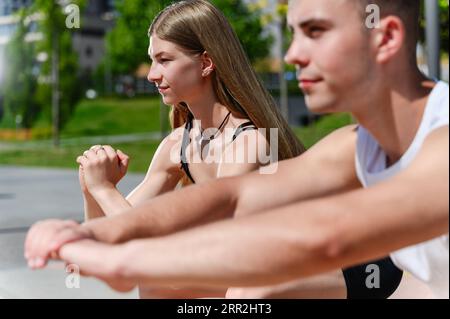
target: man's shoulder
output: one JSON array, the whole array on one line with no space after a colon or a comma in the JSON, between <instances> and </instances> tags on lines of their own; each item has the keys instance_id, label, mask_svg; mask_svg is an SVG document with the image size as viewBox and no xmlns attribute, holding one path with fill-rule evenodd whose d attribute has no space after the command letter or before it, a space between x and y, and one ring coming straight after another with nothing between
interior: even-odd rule
<instances>
[{"instance_id":1,"label":"man's shoulder","mask_svg":"<svg viewBox=\"0 0 450 319\"><path fill-rule=\"evenodd\" d=\"M435 129L426 136L417 154L411 164L408 170L414 172L420 172L424 170L436 171L441 171L445 168L448 173L449 147L449 126L445 125Z\"/></svg>"},{"instance_id":2,"label":"man's shoulder","mask_svg":"<svg viewBox=\"0 0 450 319\"><path fill-rule=\"evenodd\" d=\"M326 136L314 145L311 149L311 151L332 152L338 152L349 147L351 147L354 153L354 148L356 144L358 125L354 124L352 125L344 126L332 132Z\"/></svg>"},{"instance_id":3,"label":"man's shoulder","mask_svg":"<svg viewBox=\"0 0 450 319\"><path fill-rule=\"evenodd\" d=\"M356 145L358 125L347 125L349 126L342 127L334 131L323 138L302 155L298 157L299 159L303 157L308 157L323 164L320 165L338 165L346 163L354 166L354 160L356 149Z\"/></svg>"}]
</instances>

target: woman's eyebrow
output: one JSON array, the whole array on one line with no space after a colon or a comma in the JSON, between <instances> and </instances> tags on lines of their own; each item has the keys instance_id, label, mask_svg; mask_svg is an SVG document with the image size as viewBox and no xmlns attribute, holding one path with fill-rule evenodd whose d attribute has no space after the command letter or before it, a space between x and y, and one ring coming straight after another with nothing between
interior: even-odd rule
<instances>
[{"instance_id":1,"label":"woman's eyebrow","mask_svg":"<svg viewBox=\"0 0 450 319\"><path fill-rule=\"evenodd\" d=\"M163 51L160 52L158 52L154 57L154 59L156 59L162 55L167 53ZM153 60L151 54L149 54L149 58Z\"/></svg>"}]
</instances>

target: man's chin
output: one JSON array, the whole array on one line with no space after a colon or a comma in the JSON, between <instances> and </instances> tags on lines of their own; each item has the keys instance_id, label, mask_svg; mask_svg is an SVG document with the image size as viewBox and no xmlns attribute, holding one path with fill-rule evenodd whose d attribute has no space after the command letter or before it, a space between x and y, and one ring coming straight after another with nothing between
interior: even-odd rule
<instances>
[{"instance_id":1,"label":"man's chin","mask_svg":"<svg viewBox=\"0 0 450 319\"><path fill-rule=\"evenodd\" d=\"M317 99L313 97L308 97L308 95L305 99L306 105L309 111L316 114L324 114L331 113L335 112L334 104L329 102L330 101L325 101L322 99Z\"/></svg>"}]
</instances>

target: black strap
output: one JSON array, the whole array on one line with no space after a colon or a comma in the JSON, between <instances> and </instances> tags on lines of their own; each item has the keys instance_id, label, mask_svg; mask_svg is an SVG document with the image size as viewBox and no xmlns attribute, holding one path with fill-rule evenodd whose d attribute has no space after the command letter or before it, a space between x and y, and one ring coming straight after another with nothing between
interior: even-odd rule
<instances>
[{"instance_id":1,"label":"black strap","mask_svg":"<svg viewBox=\"0 0 450 319\"><path fill-rule=\"evenodd\" d=\"M238 127L237 128L233 136L233 141L243 132L248 130L252 130L257 129L255 125L250 121L249 121L242 124Z\"/></svg>"},{"instance_id":2,"label":"black strap","mask_svg":"<svg viewBox=\"0 0 450 319\"><path fill-rule=\"evenodd\" d=\"M192 124L193 117L192 114L189 114L185 127L183 134L181 149L180 153L181 163L181 167L180 167L186 174L191 181L195 184L195 182L190 172L186 154L186 150L191 141L190 136L189 136L193 125Z\"/></svg>"},{"instance_id":3,"label":"black strap","mask_svg":"<svg viewBox=\"0 0 450 319\"><path fill-rule=\"evenodd\" d=\"M181 168L186 174L191 181L195 184L195 182L190 172L186 154L186 150L191 141L190 136L190 132L192 128L192 122L193 118L191 113L187 121L184 129L182 142L180 154L181 160ZM257 129L255 125L250 121L249 121L240 125L236 130L233 136L233 142L238 136L238 135L247 130Z\"/></svg>"},{"instance_id":4,"label":"black strap","mask_svg":"<svg viewBox=\"0 0 450 319\"><path fill-rule=\"evenodd\" d=\"M347 299L386 299L394 293L401 281L403 273L399 268L397 268L390 258L386 256L386 258L363 264L344 269L343 272L347 289ZM379 287L371 287L374 283L372 279L377 279L376 276L379 276Z\"/></svg>"}]
</instances>

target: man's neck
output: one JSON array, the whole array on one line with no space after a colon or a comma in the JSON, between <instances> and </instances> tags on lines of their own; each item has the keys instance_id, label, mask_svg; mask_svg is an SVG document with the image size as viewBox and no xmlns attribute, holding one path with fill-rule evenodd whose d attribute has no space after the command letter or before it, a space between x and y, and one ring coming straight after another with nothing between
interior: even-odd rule
<instances>
[{"instance_id":1,"label":"man's neck","mask_svg":"<svg viewBox=\"0 0 450 319\"><path fill-rule=\"evenodd\" d=\"M405 76L404 79L409 79L409 81L394 81L383 84L379 86L370 103L363 111L354 114L360 124L368 130L380 145L387 155L388 166L398 161L409 148L416 135L423 117L429 96L434 85L434 83L418 73L413 76Z\"/></svg>"}]
</instances>

